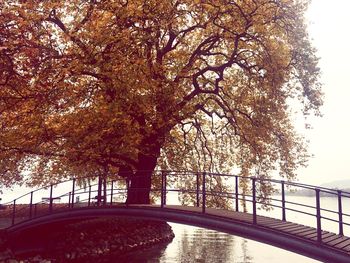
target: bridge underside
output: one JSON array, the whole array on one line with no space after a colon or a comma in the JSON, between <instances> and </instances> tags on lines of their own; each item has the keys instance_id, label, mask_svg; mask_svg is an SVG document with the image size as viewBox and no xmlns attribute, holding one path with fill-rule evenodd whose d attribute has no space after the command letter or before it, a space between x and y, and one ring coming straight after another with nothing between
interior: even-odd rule
<instances>
[{"instance_id":1,"label":"bridge underside","mask_svg":"<svg viewBox=\"0 0 350 263\"><path fill-rule=\"evenodd\" d=\"M232 211L223 211L215 209L207 209L205 214L201 212L200 208L193 207L173 206L167 206L161 209L159 206L143 205L104 207L90 207L78 208L50 214L19 223L7 229L9 237L15 240L25 233L35 229L42 228L48 225L66 221L81 220L89 218L119 216L164 221L196 226L219 231L247 238L268 244L312 258L326 262L350 262L350 254L345 251L331 247L326 244L321 244L316 241L297 236L273 227L273 224L267 222L265 217L258 217L258 224L252 224L251 215ZM281 220L275 225L283 225ZM298 229L297 224L293 227L287 228ZM304 228L309 228L311 232L314 229L304 226ZM276 221L280 220L270 219ZM290 225L292 223L285 223Z\"/></svg>"}]
</instances>

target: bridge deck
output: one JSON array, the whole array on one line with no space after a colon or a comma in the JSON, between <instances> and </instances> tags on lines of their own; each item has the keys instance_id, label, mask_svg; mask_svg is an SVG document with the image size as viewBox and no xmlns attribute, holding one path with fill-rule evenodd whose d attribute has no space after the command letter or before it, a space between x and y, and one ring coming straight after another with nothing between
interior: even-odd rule
<instances>
[{"instance_id":1,"label":"bridge deck","mask_svg":"<svg viewBox=\"0 0 350 263\"><path fill-rule=\"evenodd\" d=\"M295 237L312 242L317 243L317 230L312 227L290 222L257 215L257 225L260 227L266 228L272 231L274 231ZM339 250L349 255L349 263L350 261L350 238L345 236L341 236L327 231L322 231L322 245L324 245L334 249ZM206 214L232 220L238 221L243 223L252 224L253 220L253 215L241 212L223 210L210 208L206 208ZM180 210L186 212L202 213L201 208L197 207L176 206L168 205L164 208L174 210Z\"/></svg>"},{"instance_id":2,"label":"bridge deck","mask_svg":"<svg viewBox=\"0 0 350 263\"><path fill-rule=\"evenodd\" d=\"M328 254L334 251L334 253L329 255L326 262L350 262L350 237L342 236L326 231L322 231L322 243L318 242L317 237L317 230L312 227L259 215L257 215L257 224L253 224L253 215L248 213L226 210L210 208L206 208L204 215L201 207L170 205L165 205L162 209L160 205L134 205L116 204L104 206L88 206L84 203L80 203L73 208L55 207L51 213L45 213L38 215L30 220L26 217L19 218L15 225L11 227L9 223L10 219L4 217L0 219L0 225L9 227L10 228L0 229L0 231L13 231L13 229L20 228L23 224L30 227L32 221L37 221L44 222L50 218L44 218L50 215L54 217L65 218L65 213L70 214L75 211L80 214L82 219L88 216L118 216L116 215L126 216L133 215L132 210L137 211L136 215L142 215L139 211L148 211L151 218L157 218L162 219L166 213L175 214L179 220L171 220L169 216L169 221L182 223L186 223L183 217L191 218L194 216L201 222L209 217L214 224L225 221L229 228L237 226L240 232L242 228L256 229L266 234L272 233L281 237L279 245L283 248L288 247L295 241L300 244L302 248L308 244L319 249L316 251ZM343 254L343 259L338 261L334 261L332 254L337 253ZM226 231L220 227L216 228L211 225L215 230ZM240 235L236 231L230 233ZM268 241L264 237L261 242ZM196 224L202 226L206 227L205 224ZM195 221L186 221L190 224ZM277 243L271 243L273 246ZM298 253L299 250L293 250ZM23 213L27 214L28 210ZM256 237L250 236L254 239ZM311 255L311 257L318 258Z\"/></svg>"}]
</instances>

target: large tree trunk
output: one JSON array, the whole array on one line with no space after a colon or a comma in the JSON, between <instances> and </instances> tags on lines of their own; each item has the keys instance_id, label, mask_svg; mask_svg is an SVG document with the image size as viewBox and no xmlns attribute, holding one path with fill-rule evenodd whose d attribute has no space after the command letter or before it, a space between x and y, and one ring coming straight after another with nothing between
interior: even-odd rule
<instances>
[{"instance_id":1,"label":"large tree trunk","mask_svg":"<svg viewBox=\"0 0 350 263\"><path fill-rule=\"evenodd\" d=\"M150 194L152 179L151 177L155 168L157 163L157 159L159 154L155 154L146 155L144 154L139 154L139 161L136 172L132 176L130 179L130 184L128 189L127 198L127 204L150 204Z\"/></svg>"}]
</instances>

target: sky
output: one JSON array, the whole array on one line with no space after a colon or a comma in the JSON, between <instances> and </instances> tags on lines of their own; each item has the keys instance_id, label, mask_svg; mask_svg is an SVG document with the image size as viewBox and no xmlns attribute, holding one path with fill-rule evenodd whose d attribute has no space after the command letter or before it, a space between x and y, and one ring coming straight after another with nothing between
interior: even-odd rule
<instances>
[{"instance_id":1,"label":"sky","mask_svg":"<svg viewBox=\"0 0 350 263\"><path fill-rule=\"evenodd\" d=\"M321 81L323 85L324 99L324 105L321 110L323 118L311 118L312 130L300 130L310 141L309 150L315 156L309 160L309 166L304 169L298 169L298 181L319 185L328 182L338 180L350 179L350 118L349 114L350 98L350 58L350 0L313 0L306 15L308 26L308 30L313 43L318 50L317 54L320 59L320 66L322 73Z\"/></svg>"}]
</instances>

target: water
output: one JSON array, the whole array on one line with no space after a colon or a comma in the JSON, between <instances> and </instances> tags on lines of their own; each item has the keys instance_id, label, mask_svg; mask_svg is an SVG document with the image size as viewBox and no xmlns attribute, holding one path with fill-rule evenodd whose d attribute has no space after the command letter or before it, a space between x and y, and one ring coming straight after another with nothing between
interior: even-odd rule
<instances>
[{"instance_id":1,"label":"water","mask_svg":"<svg viewBox=\"0 0 350 263\"><path fill-rule=\"evenodd\" d=\"M121 262L160 263L186 262L191 263L205 262L208 263L226 262L241 263L279 263L283 261L283 263L303 263L320 262L315 260L278 248L248 239L219 232L195 227L171 223L175 236L172 242L166 246L160 246L126 256ZM313 216L302 214L287 210L287 220L315 227L317 219ZM315 198L311 197L295 196L287 196L286 200L292 202L306 204L311 206L315 206ZM321 197L321 204L323 208L337 211L337 198L325 197ZM337 233L338 229L338 224L327 220L322 220L322 229ZM258 214L277 218L281 218L281 209L278 208L271 211L258 210ZM350 199L345 199L343 203L343 213L350 213ZM291 204L287 204L287 208L296 208L314 214L315 210L308 208L303 209ZM336 219L337 215L326 212L322 212L322 216ZM350 236L350 228L344 225L344 234ZM345 221L349 223L349 218L345 217ZM252 208L248 205L248 211ZM170 200L176 200L173 198L169 198Z\"/></svg>"},{"instance_id":2,"label":"water","mask_svg":"<svg viewBox=\"0 0 350 263\"><path fill-rule=\"evenodd\" d=\"M178 262L185 263L224 263L228 262L237 263L279 263L283 260L284 263L305 263L320 262L303 256L265 244L239 237L211 230L171 223L175 236L172 242L165 247L161 246L149 249L141 252L133 253L122 258L120 262L151 263L173 263Z\"/></svg>"}]
</instances>

